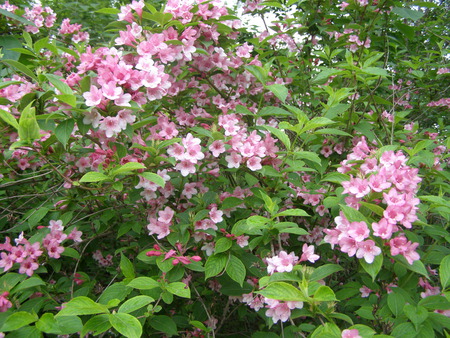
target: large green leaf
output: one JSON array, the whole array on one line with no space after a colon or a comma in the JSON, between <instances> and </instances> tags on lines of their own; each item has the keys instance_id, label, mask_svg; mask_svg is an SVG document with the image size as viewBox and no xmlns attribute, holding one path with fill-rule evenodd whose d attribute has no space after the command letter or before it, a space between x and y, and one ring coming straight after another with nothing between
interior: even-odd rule
<instances>
[{"instance_id":1,"label":"large green leaf","mask_svg":"<svg viewBox=\"0 0 450 338\"><path fill-rule=\"evenodd\" d=\"M306 298L301 291L292 285L284 282L275 282L269 284L265 289L255 292L268 298L284 301L305 301Z\"/></svg>"},{"instance_id":2,"label":"large green leaf","mask_svg":"<svg viewBox=\"0 0 450 338\"><path fill-rule=\"evenodd\" d=\"M91 299L84 296L73 298L73 299L64 305L66 306L55 316L72 316L97 314L104 313L109 313L108 309L106 305L96 303Z\"/></svg>"},{"instance_id":3,"label":"large green leaf","mask_svg":"<svg viewBox=\"0 0 450 338\"><path fill-rule=\"evenodd\" d=\"M226 271L229 277L238 283L242 286L246 275L246 270L245 266L241 260L235 256L231 254L227 263L226 267Z\"/></svg>"},{"instance_id":4,"label":"large green leaf","mask_svg":"<svg viewBox=\"0 0 450 338\"><path fill-rule=\"evenodd\" d=\"M137 338L141 337L142 333L142 326L138 319L133 316L126 313L114 313L109 315L109 320L111 324L118 332L126 337Z\"/></svg>"}]
</instances>

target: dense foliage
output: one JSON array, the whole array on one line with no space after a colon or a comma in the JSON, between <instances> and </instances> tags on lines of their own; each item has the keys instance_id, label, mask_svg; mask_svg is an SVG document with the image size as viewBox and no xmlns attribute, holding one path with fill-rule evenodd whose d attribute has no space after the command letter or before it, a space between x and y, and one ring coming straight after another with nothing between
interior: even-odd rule
<instances>
[{"instance_id":1,"label":"dense foliage","mask_svg":"<svg viewBox=\"0 0 450 338\"><path fill-rule=\"evenodd\" d=\"M77 21L57 17L52 8L38 5L22 9L7 2L0 6L1 50L0 119L1 137L0 198L0 229L3 239L0 245L0 335L37 337L57 335L160 336L345 337L447 337L450 327L449 171L448 112L450 108L448 14L446 3L361 0L337 1L249 1L243 4L245 15L277 17L273 22L265 21L262 33L251 33L234 13L218 1L197 2L170 0L159 9L140 0L121 7L99 9L98 14L110 16L103 30L104 45Z\"/></svg>"}]
</instances>

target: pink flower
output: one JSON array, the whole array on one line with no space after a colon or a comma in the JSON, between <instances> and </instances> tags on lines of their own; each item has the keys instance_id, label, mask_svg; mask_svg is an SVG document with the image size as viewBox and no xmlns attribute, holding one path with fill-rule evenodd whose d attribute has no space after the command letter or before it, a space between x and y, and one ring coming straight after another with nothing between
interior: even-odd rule
<instances>
[{"instance_id":1,"label":"pink flower","mask_svg":"<svg viewBox=\"0 0 450 338\"><path fill-rule=\"evenodd\" d=\"M242 161L242 157L238 154L236 152L232 152L230 155L225 157L225 161L226 160L228 164L227 165L228 168L239 168L240 164Z\"/></svg>"},{"instance_id":2,"label":"pink flower","mask_svg":"<svg viewBox=\"0 0 450 338\"><path fill-rule=\"evenodd\" d=\"M312 245L309 246L305 243L302 248L302 255L300 259L300 262L304 261L308 261L312 263L313 263L319 259L320 259L320 256L316 254L314 254L314 246Z\"/></svg>"},{"instance_id":3,"label":"pink flower","mask_svg":"<svg viewBox=\"0 0 450 338\"><path fill-rule=\"evenodd\" d=\"M261 160L262 159L256 156L253 156L247 160L247 166L250 170L255 171L262 169Z\"/></svg>"},{"instance_id":4,"label":"pink flower","mask_svg":"<svg viewBox=\"0 0 450 338\"><path fill-rule=\"evenodd\" d=\"M209 146L209 150L210 150L214 157L218 157L220 154L225 152L226 151L224 145L222 141L218 140L216 140Z\"/></svg>"},{"instance_id":5,"label":"pink flower","mask_svg":"<svg viewBox=\"0 0 450 338\"><path fill-rule=\"evenodd\" d=\"M356 253L356 257L359 258L364 258L367 263L369 264L373 263L375 256L381 254L381 249L374 244L376 243L372 240L366 240L366 241L358 243L358 249Z\"/></svg>"},{"instance_id":6,"label":"pink flower","mask_svg":"<svg viewBox=\"0 0 450 338\"><path fill-rule=\"evenodd\" d=\"M361 292L361 296L362 298L366 298L369 297L370 293L374 291L372 290L366 286L362 286L359 290Z\"/></svg>"},{"instance_id":7,"label":"pink flower","mask_svg":"<svg viewBox=\"0 0 450 338\"><path fill-rule=\"evenodd\" d=\"M342 338L363 338L359 335L359 331L356 329L347 329L342 331Z\"/></svg>"},{"instance_id":8,"label":"pink flower","mask_svg":"<svg viewBox=\"0 0 450 338\"><path fill-rule=\"evenodd\" d=\"M267 258L266 260L268 264L267 270L269 274L273 274L275 272L288 272L292 271L293 267L297 262L298 261L298 257L292 252L293 253L288 254L284 251L280 251L278 255L274 256L271 258Z\"/></svg>"},{"instance_id":9,"label":"pink flower","mask_svg":"<svg viewBox=\"0 0 450 338\"><path fill-rule=\"evenodd\" d=\"M88 92L83 93L83 97L85 98L86 102L85 102L87 106L95 106L99 105L103 97L103 95L102 90L92 85L91 84L90 91Z\"/></svg>"},{"instance_id":10,"label":"pink flower","mask_svg":"<svg viewBox=\"0 0 450 338\"><path fill-rule=\"evenodd\" d=\"M350 236L358 242L361 242L368 237L369 237L370 232L365 222L351 222L349 227L348 230L348 235Z\"/></svg>"}]
</instances>

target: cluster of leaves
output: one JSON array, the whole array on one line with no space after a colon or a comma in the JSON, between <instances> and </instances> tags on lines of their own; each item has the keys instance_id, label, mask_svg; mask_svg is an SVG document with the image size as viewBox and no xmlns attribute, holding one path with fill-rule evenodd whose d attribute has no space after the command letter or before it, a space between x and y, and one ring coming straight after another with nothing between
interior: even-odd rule
<instances>
[{"instance_id":1,"label":"cluster of leaves","mask_svg":"<svg viewBox=\"0 0 450 338\"><path fill-rule=\"evenodd\" d=\"M266 25L267 30L256 36L240 26L240 19L218 2L171 1L159 8L136 1L119 9L105 8L98 11L109 16L105 31L111 38L107 47L92 39L90 43L74 39L70 30L39 26L36 17L7 3L1 6L0 27L7 27L12 34L1 36L0 137L2 165L0 169L0 230L2 237L0 267L0 331L10 335L126 335L209 336L236 334L257 337L404 337L445 337L450 329L450 281L448 153L449 65L444 6L434 2L406 3L395 1L290 1L246 2L250 16L275 12L278 20ZM353 186L356 175L360 185L366 184L360 170L372 160L391 168L407 170L420 185L404 194L412 206L405 213L389 214L388 188L403 190L397 177L379 191ZM371 257L355 234L353 254L328 238L343 219L366 230L364 240L380 247ZM374 224L384 217L416 251L398 255L392 252L388 238L377 236ZM51 251L50 234L65 246L60 256ZM48 251L37 255L29 248L33 244ZM414 216L411 227L404 221L406 213ZM37 264L23 267L30 256ZM61 228L56 236L54 223ZM66 237L76 242L66 245ZM354 154L361 148L364 156Z\"/></svg>"}]
</instances>

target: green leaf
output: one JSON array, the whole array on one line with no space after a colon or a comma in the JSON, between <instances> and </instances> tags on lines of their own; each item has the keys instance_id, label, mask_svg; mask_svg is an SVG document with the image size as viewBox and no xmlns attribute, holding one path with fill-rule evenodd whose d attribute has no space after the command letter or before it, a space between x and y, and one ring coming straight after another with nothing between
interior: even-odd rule
<instances>
[{"instance_id":1,"label":"green leaf","mask_svg":"<svg viewBox=\"0 0 450 338\"><path fill-rule=\"evenodd\" d=\"M58 89L61 94L73 95L73 90L70 88L71 87L61 80L64 78L53 74L44 74L47 79L51 82L56 89Z\"/></svg>"},{"instance_id":2,"label":"green leaf","mask_svg":"<svg viewBox=\"0 0 450 338\"><path fill-rule=\"evenodd\" d=\"M347 136L351 137L352 135L348 133L338 129L332 128L324 128L322 129L317 130L313 133L315 134L324 135L322 134L336 135Z\"/></svg>"},{"instance_id":3,"label":"green leaf","mask_svg":"<svg viewBox=\"0 0 450 338\"><path fill-rule=\"evenodd\" d=\"M389 75L387 71L385 69L377 67L368 67L362 69L362 72L366 74L379 76L388 77Z\"/></svg>"},{"instance_id":4,"label":"green leaf","mask_svg":"<svg viewBox=\"0 0 450 338\"><path fill-rule=\"evenodd\" d=\"M155 301L153 298L145 295L139 295L129 299L120 306L118 310L118 313L130 313L135 311Z\"/></svg>"},{"instance_id":5,"label":"green leaf","mask_svg":"<svg viewBox=\"0 0 450 338\"><path fill-rule=\"evenodd\" d=\"M305 230L301 228L297 227L291 227L278 229L278 225L282 224L280 223L278 224L276 224L275 227L276 228L279 230L279 233L289 233L299 235L308 235L309 233ZM291 223L290 221L289 223Z\"/></svg>"},{"instance_id":6,"label":"green leaf","mask_svg":"<svg viewBox=\"0 0 450 338\"><path fill-rule=\"evenodd\" d=\"M415 306L410 304L406 304L403 309L403 310L405 314L411 321L411 322L417 326L424 322L428 317L428 310L421 306Z\"/></svg>"},{"instance_id":7,"label":"green leaf","mask_svg":"<svg viewBox=\"0 0 450 338\"><path fill-rule=\"evenodd\" d=\"M321 182L328 182L335 183L339 184L344 181L348 181L350 178L349 176L341 173L330 173L326 175L321 179Z\"/></svg>"},{"instance_id":8,"label":"green leaf","mask_svg":"<svg viewBox=\"0 0 450 338\"><path fill-rule=\"evenodd\" d=\"M26 276L22 274L8 272L8 273L4 274L0 279L0 293L2 293L6 291L8 292L15 286L19 283L26 278ZM41 282L44 284L42 281Z\"/></svg>"},{"instance_id":9,"label":"green leaf","mask_svg":"<svg viewBox=\"0 0 450 338\"><path fill-rule=\"evenodd\" d=\"M28 67L21 63L17 61L8 59L0 61L10 66L11 67L15 68L21 72L25 75L29 77L36 82L39 82L37 77ZM1 10L0 12L1 14Z\"/></svg>"},{"instance_id":10,"label":"green leaf","mask_svg":"<svg viewBox=\"0 0 450 338\"><path fill-rule=\"evenodd\" d=\"M178 335L176 323L175 324L174 320L167 316L163 315L157 315L159 316L154 316L150 318L149 322L151 327L153 327L155 330L163 332L169 335Z\"/></svg>"},{"instance_id":11,"label":"green leaf","mask_svg":"<svg viewBox=\"0 0 450 338\"><path fill-rule=\"evenodd\" d=\"M36 25L32 22L28 20L21 16L15 14L11 12L4 9L0 9L0 14L1 14L6 17L8 17L12 19L20 22L24 24L25 25L36 27Z\"/></svg>"},{"instance_id":12,"label":"green leaf","mask_svg":"<svg viewBox=\"0 0 450 338\"><path fill-rule=\"evenodd\" d=\"M274 218L284 216L295 216L304 217L311 216L305 211L301 209L288 209L276 214L271 218Z\"/></svg>"},{"instance_id":13,"label":"green leaf","mask_svg":"<svg viewBox=\"0 0 450 338\"><path fill-rule=\"evenodd\" d=\"M120 13L120 10L115 8L103 8L94 12L96 13L107 14L116 15Z\"/></svg>"},{"instance_id":14,"label":"green leaf","mask_svg":"<svg viewBox=\"0 0 450 338\"><path fill-rule=\"evenodd\" d=\"M327 69L322 70L312 81L313 84L322 83L322 82L325 83L331 75L332 76L337 75L343 73L344 71L340 69L329 68L325 68Z\"/></svg>"},{"instance_id":15,"label":"green leaf","mask_svg":"<svg viewBox=\"0 0 450 338\"><path fill-rule=\"evenodd\" d=\"M330 287L326 286L321 286L315 291L314 295L314 299L317 301L335 301L337 300L335 295L333 291Z\"/></svg>"},{"instance_id":16,"label":"green leaf","mask_svg":"<svg viewBox=\"0 0 450 338\"><path fill-rule=\"evenodd\" d=\"M79 253L76 249L68 247L65 247L63 252L61 254L62 256L69 257L76 259L78 259L80 258L80 254Z\"/></svg>"},{"instance_id":17,"label":"green leaf","mask_svg":"<svg viewBox=\"0 0 450 338\"><path fill-rule=\"evenodd\" d=\"M227 255L222 253L220 254L216 254L209 257L208 258L205 264L205 280L209 278L217 275L222 272L227 262Z\"/></svg>"},{"instance_id":18,"label":"green leaf","mask_svg":"<svg viewBox=\"0 0 450 338\"><path fill-rule=\"evenodd\" d=\"M450 309L450 302L444 297L440 295L432 295L434 296L429 296L419 301L418 305L422 306L432 311L437 310L446 310Z\"/></svg>"},{"instance_id":19,"label":"green leaf","mask_svg":"<svg viewBox=\"0 0 450 338\"><path fill-rule=\"evenodd\" d=\"M15 117L10 113L9 112L2 109L0 109L0 118L5 122L13 127L17 130L19 127L19 125Z\"/></svg>"},{"instance_id":20,"label":"green leaf","mask_svg":"<svg viewBox=\"0 0 450 338\"><path fill-rule=\"evenodd\" d=\"M166 290L171 293L180 297L186 298L190 298L191 296L189 287L187 287L185 283L181 282L174 282L167 285Z\"/></svg>"},{"instance_id":21,"label":"green leaf","mask_svg":"<svg viewBox=\"0 0 450 338\"><path fill-rule=\"evenodd\" d=\"M83 326L81 319L79 317L75 316L60 317L54 318L54 315L51 313L44 313L36 324L36 326L40 331L51 334L66 335L81 331Z\"/></svg>"},{"instance_id":22,"label":"green leaf","mask_svg":"<svg viewBox=\"0 0 450 338\"><path fill-rule=\"evenodd\" d=\"M290 150L291 148L291 144L290 140L288 136L285 132L281 130L270 126L265 125L261 126L270 132L278 138L285 146L287 150Z\"/></svg>"},{"instance_id":23,"label":"green leaf","mask_svg":"<svg viewBox=\"0 0 450 338\"><path fill-rule=\"evenodd\" d=\"M92 332L94 335L98 335L110 329L111 328L111 324L109 320L109 315L105 314L101 314L103 315L98 315L93 317L87 321L83 327L82 333L81 336L84 337L88 332Z\"/></svg>"},{"instance_id":24,"label":"green leaf","mask_svg":"<svg viewBox=\"0 0 450 338\"><path fill-rule=\"evenodd\" d=\"M450 283L450 255L447 255L447 256L443 258L440 264L439 271L439 276L441 284L443 289L446 289L447 287Z\"/></svg>"},{"instance_id":25,"label":"green leaf","mask_svg":"<svg viewBox=\"0 0 450 338\"><path fill-rule=\"evenodd\" d=\"M10 292L13 293L13 294L23 290L37 286L45 285L45 283L41 278L37 277L31 277L26 280L22 282L15 288Z\"/></svg>"},{"instance_id":26,"label":"green leaf","mask_svg":"<svg viewBox=\"0 0 450 338\"><path fill-rule=\"evenodd\" d=\"M371 264L367 263L363 258L359 260L361 265L366 272L371 276L374 282L377 275L381 269L383 262L383 258L382 254L381 254L377 256L376 255L374 260Z\"/></svg>"},{"instance_id":27,"label":"green leaf","mask_svg":"<svg viewBox=\"0 0 450 338\"><path fill-rule=\"evenodd\" d=\"M3 325L0 329L0 332L4 332L13 331L19 329L24 326L32 323L37 321L39 318L36 314L32 314L28 312L23 311L19 311L14 313L7 318Z\"/></svg>"},{"instance_id":28,"label":"green leaf","mask_svg":"<svg viewBox=\"0 0 450 338\"><path fill-rule=\"evenodd\" d=\"M83 296L72 298L65 306L56 316L63 316L86 315L104 313L109 313L107 306L95 302L90 298Z\"/></svg>"},{"instance_id":29,"label":"green leaf","mask_svg":"<svg viewBox=\"0 0 450 338\"><path fill-rule=\"evenodd\" d=\"M141 176L146 179L160 186L160 187L164 187L165 186L165 182L163 178L160 176L154 173L146 172L144 172L139 174L139 176Z\"/></svg>"},{"instance_id":30,"label":"green leaf","mask_svg":"<svg viewBox=\"0 0 450 338\"><path fill-rule=\"evenodd\" d=\"M297 159L305 159L316 163L320 165L321 165L321 160L319 156L316 153L308 151L298 151L293 153Z\"/></svg>"},{"instance_id":31,"label":"green leaf","mask_svg":"<svg viewBox=\"0 0 450 338\"><path fill-rule=\"evenodd\" d=\"M336 122L327 118L323 117L316 117L306 123L306 125L302 128L301 132L309 131L327 125L336 123Z\"/></svg>"},{"instance_id":32,"label":"green leaf","mask_svg":"<svg viewBox=\"0 0 450 338\"><path fill-rule=\"evenodd\" d=\"M123 165L118 166L111 170L110 174L113 178L114 177L118 175L126 173L127 174L134 170L136 170L145 169L145 165L141 163L137 162L128 162ZM155 175L159 177L159 175L156 175L155 173Z\"/></svg>"},{"instance_id":33,"label":"green leaf","mask_svg":"<svg viewBox=\"0 0 450 338\"><path fill-rule=\"evenodd\" d=\"M272 84L265 87L270 90L278 99L284 103L285 103L286 99L288 95L288 90L284 85L278 84Z\"/></svg>"},{"instance_id":34,"label":"green leaf","mask_svg":"<svg viewBox=\"0 0 450 338\"><path fill-rule=\"evenodd\" d=\"M30 144L35 140L40 138L40 128L37 122L35 114L35 108L31 107L32 103L31 101L23 110L20 117L19 122L18 132L20 140L26 142Z\"/></svg>"},{"instance_id":35,"label":"green leaf","mask_svg":"<svg viewBox=\"0 0 450 338\"><path fill-rule=\"evenodd\" d=\"M369 223L366 218L362 213L355 209L346 205L340 204L339 203L340 208L343 212L348 221L353 222L366 222L366 224L370 224Z\"/></svg>"},{"instance_id":36,"label":"green leaf","mask_svg":"<svg viewBox=\"0 0 450 338\"><path fill-rule=\"evenodd\" d=\"M267 70L259 66L253 65L248 65L244 68L248 71L260 81L264 86L267 81L268 73L268 71Z\"/></svg>"},{"instance_id":37,"label":"green leaf","mask_svg":"<svg viewBox=\"0 0 450 338\"><path fill-rule=\"evenodd\" d=\"M76 99L75 95L63 94L58 95L54 96L60 101L67 104L72 107L76 107Z\"/></svg>"},{"instance_id":38,"label":"green leaf","mask_svg":"<svg viewBox=\"0 0 450 338\"><path fill-rule=\"evenodd\" d=\"M103 181L108 179L108 175L107 177L105 174L98 172L89 172L85 174L82 177L79 182L84 183L91 183Z\"/></svg>"},{"instance_id":39,"label":"green leaf","mask_svg":"<svg viewBox=\"0 0 450 338\"><path fill-rule=\"evenodd\" d=\"M394 315L396 317L397 317L403 313L403 307L405 306L406 302L404 298L400 293L393 292L387 295L387 303L389 308Z\"/></svg>"},{"instance_id":40,"label":"green leaf","mask_svg":"<svg viewBox=\"0 0 450 338\"><path fill-rule=\"evenodd\" d=\"M228 197L224 199L222 203L222 209L228 209L236 207L240 205L245 202L241 199L236 197Z\"/></svg>"},{"instance_id":41,"label":"green leaf","mask_svg":"<svg viewBox=\"0 0 450 338\"><path fill-rule=\"evenodd\" d=\"M124 313L115 313L109 315L109 320L111 324L118 332L126 337L137 338L141 337L142 333L142 326L138 319L131 315Z\"/></svg>"},{"instance_id":42,"label":"green leaf","mask_svg":"<svg viewBox=\"0 0 450 338\"><path fill-rule=\"evenodd\" d=\"M414 261L412 265L408 263L406 259L401 255L396 255L398 256L394 256L394 259L400 263L409 270L417 273L429 278L428 272L427 271L424 265L421 260L418 260Z\"/></svg>"},{"instance_id":43,"label":"green leaf","mask_svg":"<svg viewBox=\"0 0 450 338\"><path fill-rule=\"evenodd\" d=\"M148 290L160 287L160 283L149 277L137 277L127 284L127 286L142 290Z\"/></svg>"},{"instance_id":44,"label":"green leaf","mask_svg":"<svg viewBox=\"0 0 450 338\"><path fill-rule=\"evenodd\" d=\"M55 129L55 134L57 139L61 142L65 148L70 137L74 128L75 123L74 119L67 119L60 123Z\"/></svg>"},{"instance_id":45,"label":"green leaf","mask_svg":"<svg viewBox=\"0 0 450 338\"><path fill-rule=\"evenodd\" d=\"M262 295L267 298L285 301L306 301L307 299L300 290L290 284L283 282L275 282L269 284L265 289L255 292Z\"/></svg>"},{"instance_id":46,"label":"green leaf","mask_svg":"<svg viewBox=\"0 0 450 338\"><path fill-rule=\"evenodd\" d=\"M326 264L315 269L313 273L311 275L309 279L311 281L316 281L321 280L330 275L336 272L338 272L344 270L344 268L339 265L335 264Z\"/></svg>"},{"instance_id":47,"label":"green leaf","mask_svg":"<svg viewBox=\"0 0 450 338\"><path fill-rule=\"evenodd\" d=\"M226 271L229 277L238 283L242 288L244 280L246 276L246 270L245 266L241 260L235 256L231 255L226 266Z\"/></svg>"},{"instance_id":48,"label":"green leaf","mask_svg":"<svg viewBox=\"0 0 450 338\"><path fill-rule=\"evenodd\" d=\"M32 227L36 226L47 214L49 211L49 209L45 207L41 207L33 212L28 219L28 224Z\"/></svg>"},{"instance_id":49,"label":"green leaf","mask_svg":"<svg viewBox=\"0 0 450 338\"><path fill-rule=\"evenodd\" d=\"M231 239L225 237L218 239L215 245L215 251L214 249L215 254L221 253L227 251L230 247L231 249L232 243L233 243Z\"/></svg>"},{"instance_id":50,"label":"green leaf","mask_svg":"<svg viewBox=\"0 0 450 338\"><path fill-rule=\"evenodd\" d=\"M392 10L392 12L398 15L403 18L408 19L412 19L410 20L416 21L423 17L424 15L424 13L416 10L412 10L408 8L396 7L395 6Z\"/></svg>"},{"instance_id":51,"label":"green leaf","mask_svg":"<svg viewBox=\"0 0 450 338\"><path fill-rule=\"evenodd\" d=\"M130 260L125 256L124 256L122 252L121 255L120 268L123 274L126 278L135 278L135 274L134 267Z\"/></svg>"}]
</instances>

